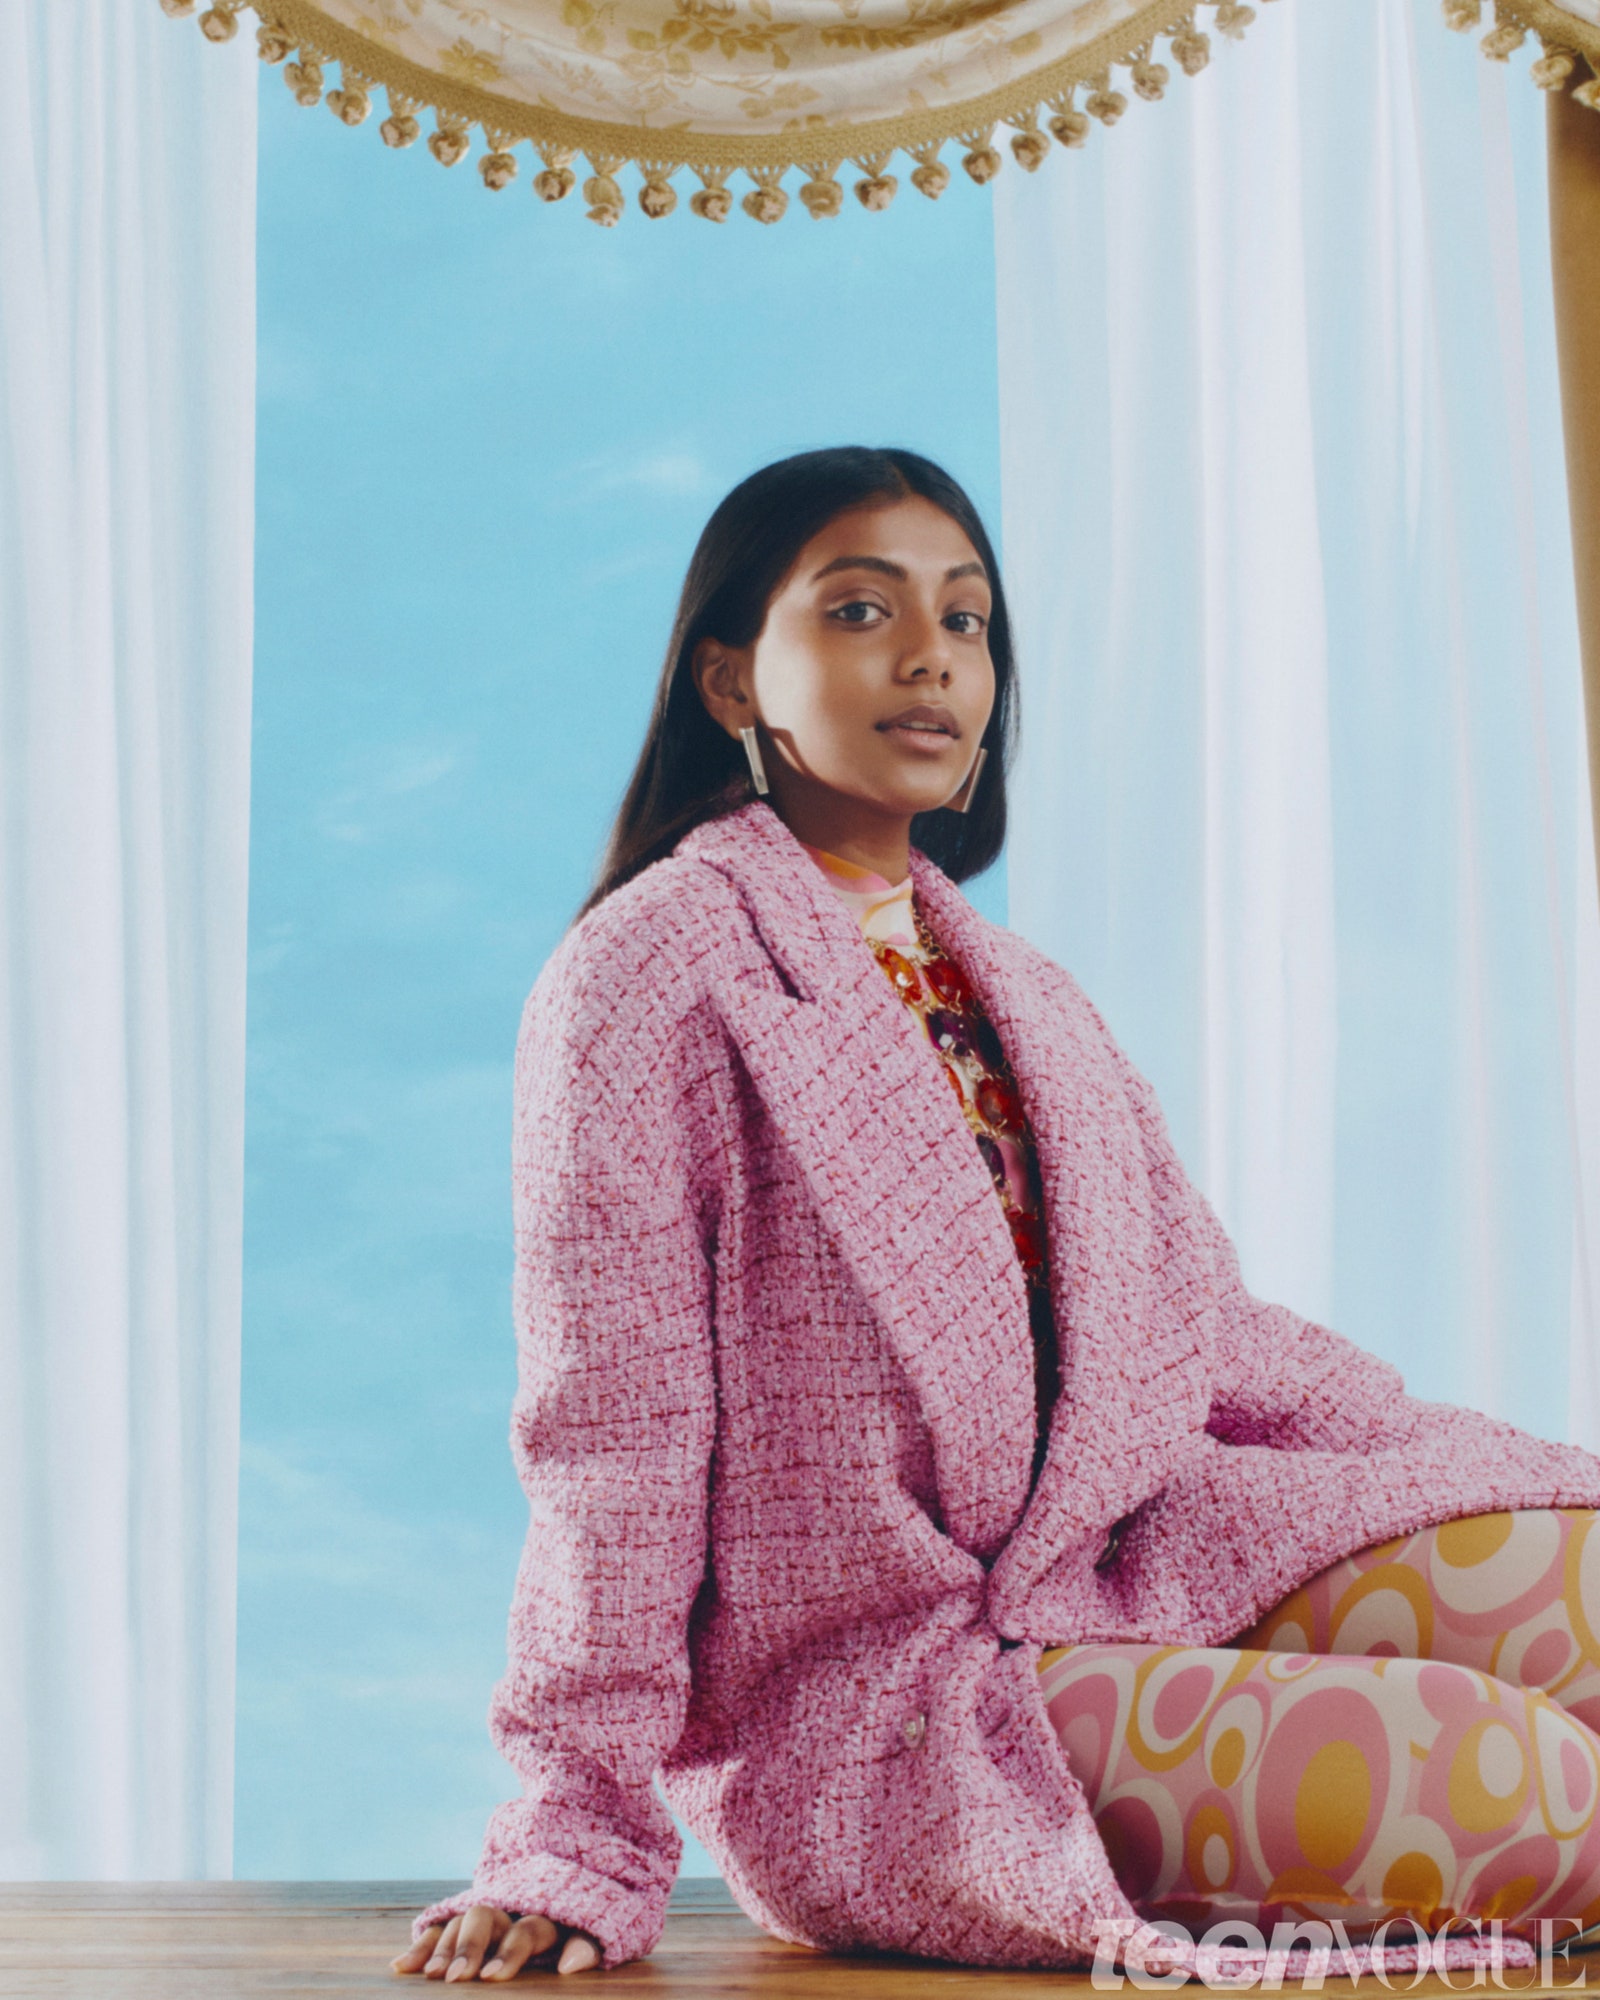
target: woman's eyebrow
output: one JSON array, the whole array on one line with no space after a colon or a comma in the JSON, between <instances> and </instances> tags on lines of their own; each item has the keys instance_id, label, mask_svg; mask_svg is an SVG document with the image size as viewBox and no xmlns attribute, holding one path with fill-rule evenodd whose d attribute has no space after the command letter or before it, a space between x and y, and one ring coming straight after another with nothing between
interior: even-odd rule
<instances>
[{"instance_id":1,"label":"woman's eyebrow","mask_svg":"<svg viewBox=\"0 0 1600 2000\"><path fill-rule=\"evenodd\" d=\"M908 581L908 572L901 566L887 559L868 555L843 555L834 559L814 574L813 581L820 580L830 574L848 569L864 569L888 575L900 581ZM945 582L951 582L969 575L987 577L986 566L980 561L975 560L951 567L945 574Z\"/></svg>"},{"instance_id":2,"label":"woman's eyebrow","mask_svg":"<svg viewBox=\"0 0 1600 2000\"><path fill-rule=\"evenodd\" d=\"M883 573L901 581L908 580L908 572L901 566L886 559L868 555L842 555L828 563L814 575L813 582L828 575L845 569L860 568Z\"/></svg>"}]
</instances>

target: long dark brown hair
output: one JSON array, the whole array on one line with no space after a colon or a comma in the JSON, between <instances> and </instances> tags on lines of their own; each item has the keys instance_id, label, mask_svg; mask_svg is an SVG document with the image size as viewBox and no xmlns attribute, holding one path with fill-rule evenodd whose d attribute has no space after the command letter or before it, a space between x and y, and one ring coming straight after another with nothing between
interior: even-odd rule
<instances>
[{"instance_id":1,"label":"long dark brown hair","mask_svg":"<svg viewBox=\"0 0 1600 2000\"><path fill-rule=\"evenodd\" d=\"M768 465L738 484L715 509L702 532L685 578L646 737L610 836L597 883L579 916L666 853L693 827L747 803L753 794L741 745L711 718L692 679L692 659L700 640L711 638L729 647L749 646L763 629L769 603L805 545L840 513L867 504L919 497L938 507L961 528L985 565L993 596L987 637L995 676L995 702L981 742L989 754L968 813L939 809L912 820L911 841L956 881L978 874L999 855L1006 832L1006 774L1016 733L1016 689L1010 624L994 552L978 512L961 486L937 464L911 451L847 446L802 453Z\"/></svg>"}]
</instances>

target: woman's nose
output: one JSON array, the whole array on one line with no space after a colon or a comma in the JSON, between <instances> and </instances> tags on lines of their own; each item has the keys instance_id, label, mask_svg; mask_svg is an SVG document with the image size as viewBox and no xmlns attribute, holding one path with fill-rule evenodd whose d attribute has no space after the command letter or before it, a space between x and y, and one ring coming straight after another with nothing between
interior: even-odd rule
<instances>
[{"instance_id":1,"label":"woman's nose","mask_svg":"<svg viewBox=\"0 0 1600 2000\"><path fill-rule=\"evenodd\" d=\"M902 656L901 671L906 679L938 678L942 685L948 685L952 674L952 663L948 633L937 617L929 617L909 626L906 631L908 643Z\"/></svg>"}]
</instances>

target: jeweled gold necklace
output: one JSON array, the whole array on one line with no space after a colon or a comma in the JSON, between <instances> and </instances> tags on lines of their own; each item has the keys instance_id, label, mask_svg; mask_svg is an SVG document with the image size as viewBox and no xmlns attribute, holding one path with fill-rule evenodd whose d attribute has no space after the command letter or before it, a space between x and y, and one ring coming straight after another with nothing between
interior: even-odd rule
<instances>
[{"instance_id":1,"label":"jeweled gold necklace","mask_svg":"<svg viewBox=\"0 0 1600 2000\"><path fill-rule=\"evenodd\" d=\"M911 908L912 919L918 945L929 958L937 959L944 955L929 931L918 908L913 904ZM887 953L896 953L904 957L903 948L889 941L868 934L866 940L874 955L882 961Z\"/></svg>"}]
</instances>

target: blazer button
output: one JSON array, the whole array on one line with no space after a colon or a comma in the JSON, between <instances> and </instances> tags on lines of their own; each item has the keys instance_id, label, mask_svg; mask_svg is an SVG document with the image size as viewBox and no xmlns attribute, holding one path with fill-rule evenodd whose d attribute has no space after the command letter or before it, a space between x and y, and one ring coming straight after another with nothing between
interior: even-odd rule
<instances>
[{"instance_id":1,"label":"blazer button","mask_svg":"<svg viewBox=\"0 0 1600 2000\"><path fill-rule=\"evenodd\" d=\"M902 1735L908 1747L914 1749L920 1745L925 1735L925 1718L921 1713L906 1718L902 1725Z\"/></svg>"},{"instance_id":2,"label":"blazer button","mask_svg":"<svg viewBox=\"0 0 1600 2000\"><path fill-rule=\"evenodd\" d=\"M1104 1547L1093 1565L1095 1572L1103 1572L1114 1562L1127 1525L1126 1517L1113 1523L1108 1533Z\"/></svg>"}]
</instances>

